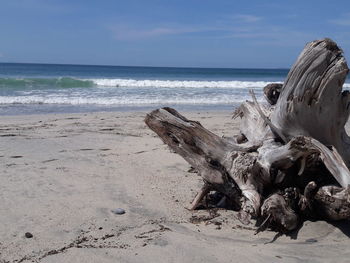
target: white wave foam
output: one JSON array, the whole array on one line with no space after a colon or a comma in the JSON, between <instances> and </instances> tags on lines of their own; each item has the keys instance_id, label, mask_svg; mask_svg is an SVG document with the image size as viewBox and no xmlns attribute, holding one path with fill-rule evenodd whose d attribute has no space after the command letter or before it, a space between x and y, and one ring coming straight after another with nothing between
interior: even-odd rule
<instances>
[{"instance_id":1,"label":"white wave foam","mask_svg":"<svg viewBox=\"0 0 350 263\"><path fill-rule=\"evenodd\" d=\"M140 87L145 88L149 87L164 88L261 88L272 82L262 81L203 81L181 80L146 80L124 79L88 79L96 84L96 85L106 87ZM88 80L87 78L83 80ZM282 83L281 81L277 83Z\"/></svg>"},{"instance_id":2,"label":"white wave foam","mask_svg":"<svg viewBox=\"0 0 350 263\"><path fill-rule=\"evenodd\" d=\"M227 95L225 96L206 97L200 98L186 98L182 97L174 98L166 98L162 97L158 98L147 98L137 97L131 98L127 97L119 98L97 98L65 97L56 97L26 96L0 96L0 104L58 104L81 105L87 104L94 105L141 105L164 104L182 104L195 105L206 104L210 105L229 104L240 102L251 98L248 96L246 97L238 96ZM262 97L257 99L261 101Z\"/></svg>"}]
</instances>

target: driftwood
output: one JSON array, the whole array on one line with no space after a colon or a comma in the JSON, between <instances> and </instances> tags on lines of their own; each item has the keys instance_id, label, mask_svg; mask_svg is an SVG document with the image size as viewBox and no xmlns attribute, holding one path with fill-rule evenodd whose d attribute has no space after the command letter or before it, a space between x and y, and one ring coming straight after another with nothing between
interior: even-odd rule
<instances>
[{"instance_id":1,"label":"driftwood","mask_svg":"<svg viewBox=\"0 0 350 263\"><path fill-rule=\"evenodd\" d=\"M289 231L295 229L305 218L332 220L350 219L350 140L344 128L350 112L349 92L341 90L349 69L339 47L330 38L308 43L285 79L284 84L270 84L263 89L268 105L259 105L252 92L253 102L244 102L234 113L234 118L240 118L240 133L233 138L222 138L205 129L199 122L189 120L171 108L157 109L146 116L145 122L170 148L181 155L200 175L205 183L188 209L193 210L198 207L202 199L212 191L222 194L222 199L219 203L238 211L238 218L246 224L254 218L262 222L258 230L271 227L281 231Z\"/></svg>"}]
</instances>

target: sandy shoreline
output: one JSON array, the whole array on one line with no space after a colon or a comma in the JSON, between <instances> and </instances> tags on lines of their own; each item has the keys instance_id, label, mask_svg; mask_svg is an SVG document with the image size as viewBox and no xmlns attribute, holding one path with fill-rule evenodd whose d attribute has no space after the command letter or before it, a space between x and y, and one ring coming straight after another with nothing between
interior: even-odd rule
<instances>
[{"instance_id":1,"label":"sandy shoreline","mask_svg":"<svg viewBox=\"0 0 350 263\"><path fill-rule=\"evenodd\" d=\"M196 174L188 173L189 165L179 156L170 152L166 146L142 123L146 112L102 112L95 113L0 116L0 158L1 162L0 187L0 262L231 262L349 262L349 224L334 225L324 222L306 222L299 232L292 236L281 236L274 240L276 233L268 231L254 235L254 226L244 227L234 218L235 212L219 210L220 215L206 223L190 223L193 216L208 215L207 211L190 212L183 208L193 198L202 181ZM218 135L233 136L239 124L231 119L231 112L203 112L185 112L186 117L199 121L206 127ZM126 210L125 215L115 215L110 211L120 207ZM26 232L32 233L34 238L24 238Z\"/></svg>"}]
</instances>

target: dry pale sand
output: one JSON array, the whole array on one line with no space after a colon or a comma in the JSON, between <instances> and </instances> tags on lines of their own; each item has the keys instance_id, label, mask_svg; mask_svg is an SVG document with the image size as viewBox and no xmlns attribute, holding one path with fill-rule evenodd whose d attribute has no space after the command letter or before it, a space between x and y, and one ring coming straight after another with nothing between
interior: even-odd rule
<instances>
[{"instance_id":1,"label":"dry pale sand","mask_svg":"<svg viewBox=\"0 0 350 263\"><path fill-rule=\"evenodd\" d=\"M343 223L335 225L324 222L305 222L301 229L289 236L276 236L275 232L267 231L254 236L254 226L242 226L235 218L235 212L219 210L220 216L206 222L191 222L192 216L210 216L207 211L189 212L184 208L194 196L201 183L199 176L188 172L189 165L180 157L169 150L143 123L144 113L90 113L78 114L0 117L0 261L5 262L350 262L349 224ZM232 136L237 130L237 123L231 120L229 112L209 112L193 113L184 114L200 122L206 127L220 135ZM116 215L110 211L115 208L126 209L125 215ZM25 238L25 232L33 233L33 238Z\"/></svg>"}]
</instances>

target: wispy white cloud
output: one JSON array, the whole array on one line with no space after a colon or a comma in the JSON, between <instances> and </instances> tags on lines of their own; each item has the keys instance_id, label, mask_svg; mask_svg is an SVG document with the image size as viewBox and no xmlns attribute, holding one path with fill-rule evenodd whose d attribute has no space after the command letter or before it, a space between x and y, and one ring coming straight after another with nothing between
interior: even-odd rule
<instances>
[{"instance_id":1,"label":"wispy white cloud","mask_svg":"<svg viewBox=\"0 0 350 263\"><path fill-rule=\"evenodd\" d=\"M142 39L148 39L167 36L176 35L183 37L215 39L228 39L247 40L249 44L254 45L285 46L298 46L302 43L310 41L314 39L325 37L300 30L295 30L287 26L278 26L270 24L261 17L245 14L236 14L229 17L227 16L220 20L214 21L210 24L190 25L179 25L157 26L147 28L128 25L120 25L109 27L115 39L123 41L130 41Z\"/></svg>"},{"instance_id":2,"label":"wispy white cloud","mask_svg":"<svg viewBox=\"0 0 350 263\"><path fill-rule=\"evenodd\" d=\"M234 23L230 24L217 26L191 26L157 27L146 29L140 29L120 26L112 28L113 36L114 38L121 41L130 41L175 35L190 37L195 38L226 39L249 40L250 44L277 46L297 46L318 37L317 35L312 33L294 30L290 28L282 26L278 27L266 24L260 25L240 24L238 25ZM320 38L324 36L319 36Z\"/></svg>"},{"instance_id":3,"label":"wispy white cloud","mask_svg":"<svg viewBox=\"0 0 350 263\"><path fill-rule=\"evenodd\" d=\"M181 28L161 27L157 27L146 29L130 28L132 27L126 26L112 26L111 29L113 33L114 38L118 40L130 40L148 38L169 35L179 34L193 32L193 30L185 28Z\"/></svg>"},{"instance_id":4,"label":"wispy white cloud","mask_svg":"<svg viewBox=\"0 0 350 263\"><path fill-rule=\"evenodd\" d=\"M248 14L236 14L232 16L233 19L239 21L239 22L248 23L254 23L259 21L262 20L262 17L257 16Z\"/></svg>"},{"instance_id":5,"label":"wispy white cloud","mask_svg":"<svg viewBox=\"0 0 350 263\"><path fill-rule=\"evenodd\" d=\"M121 24L111 25L107 26L112 33L114 38L118 40L132 40L150 38L173 35L182 35L192 33L210 33L239 32L245 31L245 26L252 26L257 22L263 20L263 18L254 15L246 14L236 14L224 17L220 20L212 21L211 24L191 25L165 25L159 26L155 25L155 26L146 28L139 25L137 26L133 26L129 24Z\"/></svg>"},{"instance_id":6,"label":"wispy white cloud","mask_svg":"<svg viewBox=\"0 0 350 263\"><path fill-rule=\"evenodd\" d=\"M191 33L196 33L214 31L221 30L215 27L195 26L188 25L186 26L170 26L166 27L162 26L163 27L144 28L139 28L128 26L119 25L117 26L111 26L109 27L113 34L113 37L118 40L133 40L151 38L170 35L181 35Z\"/></svg>"},{"instance_id":7,"label":"wispy white cloud","mask_svg":"<svg viewBox=\"0 0 350 263\"><path fill-rule=\"evenodd\" d=\"M329 20L329 22L336 25L345 26L350 26L350 13L346 13L348 14L345 14L338 18Z\"/></svg>"}]
</instances>

